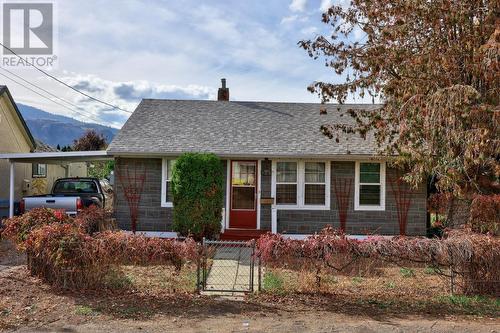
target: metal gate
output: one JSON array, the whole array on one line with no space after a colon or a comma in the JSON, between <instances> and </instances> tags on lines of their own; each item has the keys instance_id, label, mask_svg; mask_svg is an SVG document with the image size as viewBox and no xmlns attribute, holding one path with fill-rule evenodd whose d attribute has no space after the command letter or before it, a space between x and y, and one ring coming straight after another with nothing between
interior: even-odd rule
<instances>
[{"instance_id":1,"label":"metal gate","mask_svg":"<svg viewBox=\"0 0 500 333\"><path fill-rule=\"evenodd\" d=\"M225 292L253 292L260 289L261 283L261 272L260 261L255 256L255 241L246 242L242 241L213 241L204 239L202 246L202 259L198 266L198 291Z\"/></svg>"}]
</instances>

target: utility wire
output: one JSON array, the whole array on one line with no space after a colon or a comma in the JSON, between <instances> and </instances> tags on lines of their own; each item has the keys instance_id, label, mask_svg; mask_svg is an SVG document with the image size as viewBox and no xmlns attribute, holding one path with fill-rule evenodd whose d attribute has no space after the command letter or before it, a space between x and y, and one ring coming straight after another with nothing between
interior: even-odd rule
<instances>
[{"instance_id":1,"label":"utility wire","mask_svg":"<svg viewBox=\"0 0 500 333\"><path fill-rule=\"evenodd\" d=\"M91 118L89 115L81 113L80 112L54 100L38 92L18 81L4 74L0 73L0 76L2 76L23 87L40 96L41 97L46 99L65 108L78 114L89 119L94 122L99 122L99 120Z\"/></svg>"},{"instance_id":2,"label":"utility wire","mask_svg":"<svg viewBox=\"0 0 500 333\"><path fill-rule=\"evenodd\" d=\"M67 103L72 106L84 111L81 107L65 99L60 97L41 87L27 80L11 71L7 70L6 68L0 67L3 70L23 81L34 87L63 102Z\"/></svg>"},{"instance_id":3,"label":"utility wire","mask_svg":"<svg viewBox=\"0 0 500 333\"><path fill-rule=\"evenodd\" d=\"M128 113L132 113L131 111L121 108L117 106L101 100L90 95L75 88L54 76L38 67L34 64L23 58L11 49L3 44L1 42L0 44L1 46L28 64L40 72L56 81L61 84L86 97L90 99L108 106Z\"/></svg>"}]
</instances>

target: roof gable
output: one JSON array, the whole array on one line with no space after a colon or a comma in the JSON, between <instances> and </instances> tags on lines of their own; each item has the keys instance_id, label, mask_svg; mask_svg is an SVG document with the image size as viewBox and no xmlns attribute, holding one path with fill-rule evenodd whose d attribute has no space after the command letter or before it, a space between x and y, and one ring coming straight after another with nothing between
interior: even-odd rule
<instances>
[{"instance_id":1,"label":"roof gable","mask_svg":"<svg viewBox=\"0 0 500 333\"><path fill-rule=\"evenodd\" d=\"M13 98L7 86L1 85L0 86L0 98L2 97L6 97L15 112L15 115L19 121L21 127L24 132L24 136L26 137L31 149L35 149L36 147L36 143L24 119Z\"/></svg>"}]
</instances>

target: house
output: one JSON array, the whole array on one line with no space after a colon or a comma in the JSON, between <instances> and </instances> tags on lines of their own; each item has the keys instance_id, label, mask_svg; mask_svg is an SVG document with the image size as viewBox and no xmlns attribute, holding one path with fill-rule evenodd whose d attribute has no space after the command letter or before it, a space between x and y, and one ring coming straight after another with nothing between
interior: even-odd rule
<instances>
[{"instance_id":1,"label":"house","mask_svg":"<svg viewBox=\"0 0 500 333\"><path fill-rule=\"evenodd\" d=\"M383 158L377 155L377 147L372 135L365 140L356 135L343 135L338 143L320 133L320 125L327 123L347 123L352 121L351 117L340 114L347 109L374 109L377 105L342 105L306 103L249 102L229 101L229 91L224 81L217 101L143 99L108 148L108 154L115 156L117 170L127 170L127 176L115 179L115 214L120 227L129 231L131 223L129 206L123 192L130 189L129 184L141 180L141 198L137 205L138 229L153 234L172 235L172 197L170 189L171 170L177 156L186 152L212 152L222 159L225 172L225 207L222 216L224 235L256 235L265 230L298 236L314 233L329 225L339 228L344 220L346 233L357 235L375 234L392 235L400 234L400 219L407 211L407 225L404 232L410 235L426 235L426 187L424 183L416 189L398 188L398 172L388 166ZM320 107L326 107L326 114L319 114ZM408 200L397 200L403 194Z\"/></svg>"},{"instance_id":2,"label":"house","mask_svg":"<svg viewBox=\"0 0 500 333\"><path fill-rule=\"evenodd\" d=\"M7 87L0 85L0 153L24 153L46 151L53 151L54 149L33 138L14 100ZM14 200L18 201L24 196L28 195L45 193L51 189L53 181L58 178L68 176L85 176L87 172L85 163L69 164L50 165L39 163L17 163L14 168L17 176L14 185ZM7 216L9 193L9 178L10 166L7 160L0 159L0 217Z\"/></svg>"}]
</instances>

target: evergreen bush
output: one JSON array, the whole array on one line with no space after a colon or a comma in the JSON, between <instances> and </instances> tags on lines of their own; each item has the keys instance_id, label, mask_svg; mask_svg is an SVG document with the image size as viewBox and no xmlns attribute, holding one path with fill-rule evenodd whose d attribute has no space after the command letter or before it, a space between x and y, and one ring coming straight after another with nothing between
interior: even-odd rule
<instances>
[{"instance_id":1,"label":"evergreen bush","mask_svg":"<svg viewBox=\"0 0 500 333\"><path fill-rule=\"evenodd\" d=\"M220 233L221 225L221 214L223 206L224 196L223 190L224 182L224 174L222 164L219 158L213 154L201 153L185 153L178 158L174 165L172 175L172 187L174 206L173 229L183 236L190 236L198 240L204 237L211 238L215 237Z\"/></svg>"}]
</instances>

